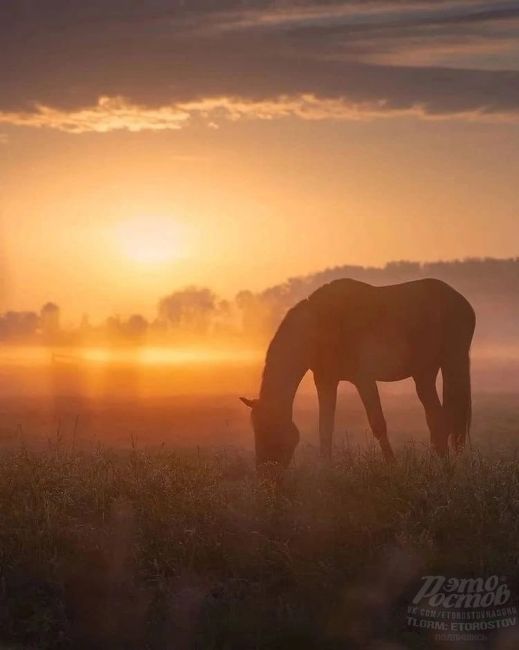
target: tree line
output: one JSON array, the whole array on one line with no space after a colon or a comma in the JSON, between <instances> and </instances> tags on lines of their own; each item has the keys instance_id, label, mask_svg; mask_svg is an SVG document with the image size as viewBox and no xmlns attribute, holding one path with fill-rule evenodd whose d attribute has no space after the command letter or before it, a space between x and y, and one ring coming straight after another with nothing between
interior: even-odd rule
<instances>
[{"instance_id":1,"label":"tree line","mask_svg":"<svg viewBox=\"0 0 519 650\"><path fill-rule=\"evenodd\" d=\"M115 315L94 325L86 314L75 328L63 328L61 322L61 309L57 304L50 302L45 304L40 311L7 311L0 315L0 340L4 342L34 342L64 344L73 344L104 341L127 342L192 340L226 338L238 341L264 341L270 337L287 309L323 284L339 278L348 277L376 285L393 284L426 277L434 277L446 281L465 295L475 307L478 317L478 337L483 341L509 344L518 342L519 304L519 258L501 259L487 258L428 263L401 261L389 263L383 267L372 267L345 265L326 269L316 273L290 278L286 281L258 292L242 290L231 300L222 299L207 287L188 286L172 292L158 301L155 314L151 319L138 313L125 316Z\"/></svg>"}]
</instances>

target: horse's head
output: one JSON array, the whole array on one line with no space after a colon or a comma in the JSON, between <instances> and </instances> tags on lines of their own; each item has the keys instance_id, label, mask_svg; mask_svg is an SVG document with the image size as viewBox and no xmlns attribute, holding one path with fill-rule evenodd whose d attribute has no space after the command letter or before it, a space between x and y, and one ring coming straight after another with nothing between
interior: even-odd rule
<instances>
[{"instance_id":1,"label":"horse's head","mask_svg":"<svg viewBox=\"0 0 519 650\"><path fill-rule=\"evenodd\" d=\"M251 409L251 419L255 436L256 463L259 470L269 463L274 463L286 469L289 465L296 447L299 441L299 432L290 415L258 399L252 400L242 397L241 401Z\"/></svg>"}]
</instances>

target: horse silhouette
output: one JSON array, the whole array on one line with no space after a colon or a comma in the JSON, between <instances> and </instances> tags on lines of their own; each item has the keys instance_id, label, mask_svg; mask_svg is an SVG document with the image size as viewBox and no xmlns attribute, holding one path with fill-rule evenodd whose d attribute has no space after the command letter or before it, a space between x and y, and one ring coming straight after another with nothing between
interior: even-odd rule
<instances>
[{"instance_id":1,"label":"horse silhouette","mask_svg":"<svg viewBox=\"0 0 519 650\"><path fill-rule=\"evenodd\" d=\"M251 418L255 435L256 459L258 466L272 462L288 467L299 440L299 432L292 418L293 401L300 381L308 370L312 370L318 395L320 450L323 458L331 459L338 382L345 379L356 386L365 408L370 426L387 460L394 459L376 381L392 382L412 377L425 412L433 449L442 456L447 454L449 437L455 450L459 452L464 446L471 419L470 348L475 327L475 313L469 302L448 284L435 279L425 279L394 285L378 287L350 279L339 279L323 286L289 310L269 345L262 377L259 399L239 398L251 409ZM437 393L436 379L441 368L443 383L443 405Z\"/></svg>"}]
</instances>

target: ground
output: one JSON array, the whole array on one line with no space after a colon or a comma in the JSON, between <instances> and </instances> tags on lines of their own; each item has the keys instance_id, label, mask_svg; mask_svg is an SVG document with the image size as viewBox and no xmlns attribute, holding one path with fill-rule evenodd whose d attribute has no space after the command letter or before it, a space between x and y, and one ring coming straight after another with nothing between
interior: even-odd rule
<instances>
[{"instance_id":1,"label":"ground","mask_svg":"<svg viewBox=\"0 0 519 650\"><path fill-rule=\"evenodd\" d=\"M257 481L250 458L242 453L177 452L165 449L76 451L58 440L44 450L30 451L23 447L3 453L0 462L0 552L2 572L0 640L26 648L322 648L439 648L428 635L408 628L406 611L422 575L506 576L512 589L519 587L519 466L511 453L475 453L444 463L411 446L401 447L395 466L384 465L375 449L340 449L331 467L321 467L309 453L302 453L280 488ZM516 647L507 634L491 645L499 649Z\"/></svg>"},{"instance_id":2,"label":"ground","mask_svg":"<svg viewBox=\"0 0 519 650\"><path fill-rule=\"evenodd\" d=\"M27 376L4 368L0 376L0 647L167 650L332 649L384 650L474 648L437 642L433 631L410 626L408 609L425 575L482 578L497 576L510 588L514 600L519 594L519 431L515 393L507 392L506 374L495 374L493 382L482 383L476 374L472 442L463 458L441 462L430 454L424 417L411 384L380 386L397 463L385 465L368 430L364 411L350 386L341 386L333 464L322 467L317 454L315 395L307 381L296 401L295 418L303 434L298 454L281 487L257 481L248 412L237 399L239 393L254 396L259 374L237 372L219 380L217 369L195 375L189 393L177 390L187 377L170 368L150 382L134 372L129 382L128 369L96 370L93 376L60 370ZM519 646L514 626L489 636L486 648L508 650Z\"/></svg>"}]
</instances>

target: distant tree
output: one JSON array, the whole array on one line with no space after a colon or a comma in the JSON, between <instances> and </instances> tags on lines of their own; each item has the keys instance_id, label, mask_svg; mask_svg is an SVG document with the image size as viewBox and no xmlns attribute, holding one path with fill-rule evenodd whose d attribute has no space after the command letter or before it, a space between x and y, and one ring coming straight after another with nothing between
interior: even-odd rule
<instances>
[{"instance_id":1,"label":"distant tree","mask_svg":"<svg viewBox=\"0 0 519 650\"><path fill-rule=\"evenodd\" d=\"M272 318L273 312L271 304L267 298L262 294L255 294L248 290L242 290L236 295L235 300L236 305L241 315L241 327L244 334L251 336L260 336L271 329L270 324Z\"/></svg>"},{"instance_id":2,"label":"distant tree","mask_svg":"<svg viewBox=\"0 0 519 650\"><path fill-rule=\"evenodd\" d=\"M159 318L165 322L171 327L197 334L202 334L208 331L216 309L216 296L210 289L191 286L172 293L161 300L158 306Z\"/></svg>"},{"instance_id":3,"label":"distant tree","mask_svg":"<svg viewBox=\"0 0 519 650\"><path fill-rule=\"evenodd\" d=\"M132 314L124 324L123 322L123 328L126 336L132 339L140 339L146 335L149 326L148 322L142 315L138 314Z\"/></svg>"},{"instance_id":4,"label":"distant tree","mask_svg":"<svg viewBox=\"0 0 519 650\"><path fill-rule=\"evenodd\" d=\"M56 338L60 332L60 310L59 306L52 302L48 302L41 308L40 315L41 330L44 338L49 339Z\"/></svg>"},{"instance_id":5,"label":"distant tree","mask_svg":"<svg viewBox=\"0 0 519 650\"><path fill-rule=\"evenodd\" d=\"M0 338L4 340L31 340L36 336L40 323L40 317L34 312L24 311L20 312L14 311L8 311L0 316Z\"/></svg>"},{"instance_id":6,"label":"distant tree","mask_svg":"<svg viewBox=\"0 0 519 650\"><path fill-rule=\"evenodd\" d=\"M58 314L60 313L60 309L58 305L52 302L46 302L41 309L41 314L46 314L53 315Z\"/></svg>"},{"instance_id":7,"label":"distant tree","mask_svg":"<svg viewBox=\"0 0 519 650\"><path fill-rule=\"evenodd\" d=\"M242 290L236 294L235 301L239 309L244 310L248 308L251 304L255 297L255 295L249 290Z\"/></svg>"},{"instance_id":8,"label":"distant tree","mask_svg":"<svg viewBox=\"0 0 519 650\"><path fill-rule=\"evenodd\" d=\"M222 319L230 317L232 311L231 307L231 303L227 300L219 300L216 306L216 310Z\"/></svg>"},{"instance_id":9,"label":"distant tree","mask_svg":"<svg viewBox=\"0 0 519 650\"><path fill-rule=\"evenodd\" d=\"M88 333L91 329L90 318L88 314L84 313L82 316L79 327L80 332L84 333Z\"/></svg>"},{"instance_id":10,"label":"distant tree","mask_svg":"<svg viewBox=\"0 0 519 650\"><path fill-rule=\"evenodd\" d=\"M235 295L235 302L241 314L241 327L244 332L251 332L258 328L259 323L258 322L257 306L259 303L259 297L254 294L249 290L242 290Z\"/></svg>"},{"instance_id":11,"label":"distant tree","mask_svg":"<svg viewBox=\"0 0 519 650\"><path fill-rule=\"evenodd\" d=\"M121 337L122 331L122 321L120 315L115 315L107 318L104 322L103 328L108 335L112 339L116 339Z\"/></svg>"},{"instance_id":12,"label":"distant tree","mask_svg":"<svg viewBox=\"0 0 519 650\"><path fill-rule=\"evenodd\" d=\"M235 313L231 302L224 299L218 301L215 307L213 318L213 331L215 334L224 335L229 334L233 331L235 323L234 322L234 317Z\"/></svg>"}]
</instances>

